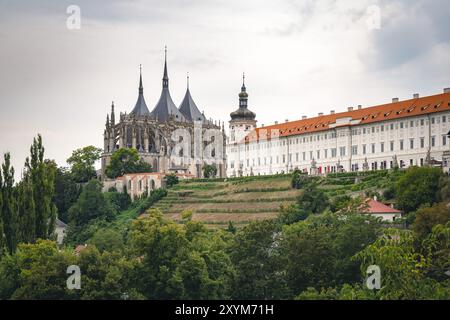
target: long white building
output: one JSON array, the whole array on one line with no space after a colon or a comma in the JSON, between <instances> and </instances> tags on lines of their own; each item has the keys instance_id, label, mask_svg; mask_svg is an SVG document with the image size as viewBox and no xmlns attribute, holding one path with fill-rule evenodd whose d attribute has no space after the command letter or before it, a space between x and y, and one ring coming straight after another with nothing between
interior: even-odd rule
<instances>
[{"instance_id":1,"label":"long white building","mask_svg":"<svg viewBox=\"0 0 450 320\"><path fill-rule=\"evenodd\" d=\"M397 166L403 168L411 166L420 166L442 162L446 166L445 154L450 150L448 134L450 130L450 88L444 89L443 93L425 97L414 94L413 99L402 101L393 98L392 103L371 107L348 108L346 112L336 113L332 111L328 114L319 113L317 117L311 118L304 117L297 121L279 123L269 126L256 127L256 114L249 110L247 104L248 96L244 83L239 98L239 109L232 113L229 125L230 135L227 142L227 175L230 177L256 175L265 175L290 172L296 168L311 174L325 174L335 172L344 172L387 169Z\"/></svg>"}]
</instances>

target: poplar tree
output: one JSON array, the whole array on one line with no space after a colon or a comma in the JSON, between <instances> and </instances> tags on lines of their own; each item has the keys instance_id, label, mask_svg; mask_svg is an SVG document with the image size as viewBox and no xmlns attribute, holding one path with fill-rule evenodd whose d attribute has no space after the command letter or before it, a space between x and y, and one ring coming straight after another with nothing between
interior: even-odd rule
<instances>
[{"instance_id":1,"label":"poplar tree","mask_svg":"<svg viewBox=\"0 0 450 320\"><path fill-rule=\"evenodd\" d=\"M5 237L6 247L9 253L14 253L16 249L17 245L18 226L17 219L17 213L14 195L13 193L14 181L14 169L11 165L10 160L10 154L5 152L4 157L4 162L2 165L3 181L1 187L2 199L3 197L2 210L3 230Z\"/></svg>"},{"instance_id":2,"label":"poplar tree","mask_svg":"<svg viewBox=\"0 0 450 320\"><path fill-rule=\"evenodd\" d=\"M30 149L31 156L26 161L26 168L30 176L30 180L32 185L35 208L35 237L37 238L46 239L53 235L54 223L56 219L56 208L52 202L54 191L54 184L56 171L56 167L54 163L49 161L44 161L44 154L45 150L42 144L42 138L40 134L38 137L33 140L33 143Z\"/></svg>"},{"instance_id":3,"label":"poplar tree","mask_svg":"<svg viewBox=\"0 0 450 320\"><path fill-rule=\"evenodd\" d=\"M17 199L18 207L18 214L20 242L30 243L34 243L36 239L35 227L36 227L35 205L33 193L33 187L30 181L30 177L26 175L23 181L18 187L18 201Z\"/></svg>"}]
</instances>

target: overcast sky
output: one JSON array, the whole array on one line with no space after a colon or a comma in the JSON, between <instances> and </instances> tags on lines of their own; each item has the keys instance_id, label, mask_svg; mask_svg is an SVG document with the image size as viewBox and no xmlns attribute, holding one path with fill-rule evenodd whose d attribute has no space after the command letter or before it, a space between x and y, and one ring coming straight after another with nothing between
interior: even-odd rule
<instances>
[{"instance_id":1,"label":"overcast sky","mask_svg":"<svg viewBox=\"0 0 450 320\"><path fill-rule=\"evenodd\" d=\"M388 102L394 97L409 99L415 92L425 95L441 93L444 87L450 87L450 4L448 0L270 0L168 0L162 1L116 0L109 1L77 0L40 1L0 0L0 153L11 151L16 171L20 172L33 137L38 133L42 133L47 156L63 166L74 149L88 145L102 146L105 120L113 100L117 111L130 112L137 100L139 64L143 65L144 94L148 107L152 109L160 97L163 66L164 45L168 45L168 60L171 95L178 106L186 91L186 73L190 72L190 87L194 100L207 116L223 121L229 121L229 113L237 108L242 75L245 71L250 110L256 112L259 125L317 115L318 112L341 111L356 105L370 106ZM81 10L81 29L67 29L67 7L76 4ZM377 11L382 19L377 22Z\"/></svg>"}]
</instances>

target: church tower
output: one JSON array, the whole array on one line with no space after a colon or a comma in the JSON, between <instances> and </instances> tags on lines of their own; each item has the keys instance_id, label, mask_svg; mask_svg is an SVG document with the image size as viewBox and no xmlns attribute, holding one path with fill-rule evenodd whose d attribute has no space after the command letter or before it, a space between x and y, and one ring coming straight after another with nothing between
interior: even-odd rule
<instances>
[{"instance_id":1,"label":"church tower","mask_svg":"<svg viewBox=\"0 0 450 320\"><path fill-rule=\"evenodd\" d=\"M251 132L256 128L256 114L248 109L248 93L246 92L245 81L245 74L243 74L243 82L239 96L239 108L235 111L230 114L231 120L229 121L230 137L229 144L236 143L243 139Z\"/></svg>"}]
</instances>

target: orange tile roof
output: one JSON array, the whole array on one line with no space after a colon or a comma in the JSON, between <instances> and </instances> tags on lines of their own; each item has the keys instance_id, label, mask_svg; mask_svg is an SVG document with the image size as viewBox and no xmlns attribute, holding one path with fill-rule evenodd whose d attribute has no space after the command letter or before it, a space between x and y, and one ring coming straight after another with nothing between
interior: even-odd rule
<instances>
[{"instance_id":1,"label":"orange tile roof","mask_svg":"<svg viewBox=\"0 0 450 320\"><path fill-rule=\"evenodd\" d=\"M395 214L402 213L402 212L384 204L373 199L371 199L366 202L368 206L365 212L375 214L375 213L382 214L389 214L393 213Z\"/></svg>"},{"instance_id":2,"label":"orange tile roof","mask_svg":"<svg viewBox=\"0 0 450 320\"><path fill-rule=\"evenodd\" d=\"M381 105L344 112L326 115L279 124L257 128L245 137L245 142L260 140L270 140L271 136L285 137L323 131L329 130L331 124L336 125L337 119L350 117L353 120L360 120L359 125L368 124L428 114L445 111L450 111L450 93L444 93L431 96L390 103ZM267 130L265 136L260 136L262 130Z\"/></svg>"}]
</instances>

